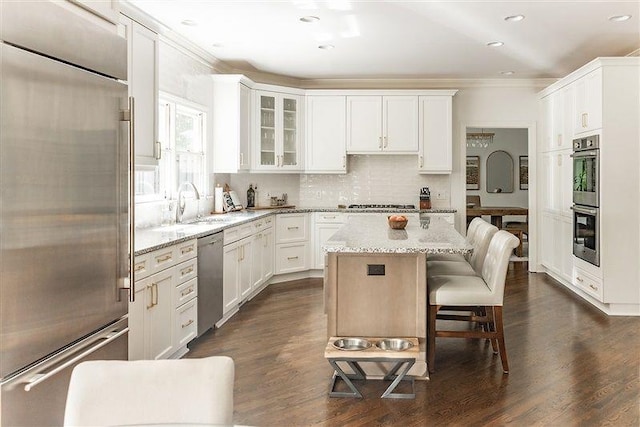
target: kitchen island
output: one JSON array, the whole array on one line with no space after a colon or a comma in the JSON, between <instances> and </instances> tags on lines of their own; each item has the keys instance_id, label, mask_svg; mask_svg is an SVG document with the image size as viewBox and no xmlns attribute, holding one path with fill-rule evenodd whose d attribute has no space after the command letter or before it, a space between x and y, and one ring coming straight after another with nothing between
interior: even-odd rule
<instances>
[{"instance_id":1,"label":"kitchen island","mask_svg":"<svg viewBox=\"0 0 640 427\"><path fill-rule=\"evenodd\" d=\"M410 221L404 230L390 229L385 216L353 218L331 237L324 248L327 253L325 264L325 309L327 313L327 337L387 337L392 338L409 337L418 338L420 345L420 355L410 374L423 377L427 376L425 355L427 290L426 281L426 255L436 253L467 254L473 249L450 223L440 218L432 218L421 221ZM374 377L379 374L373 370L366 373Z\"/></svg>"}]
</instances>

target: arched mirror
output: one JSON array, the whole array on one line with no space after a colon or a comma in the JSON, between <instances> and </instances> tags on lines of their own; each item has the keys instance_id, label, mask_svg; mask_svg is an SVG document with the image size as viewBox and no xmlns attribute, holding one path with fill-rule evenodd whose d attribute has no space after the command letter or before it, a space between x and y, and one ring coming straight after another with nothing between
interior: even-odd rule
<instances>
[{"instance_id":1,"label":"arched mirror","mask_svg":"<svg viewBox=\"0 0 640 427\"><path fill-rule=\"evenodd\" d=\"M501 150L498 150L491 153L487 158L486 175L486 191L489 193L512 193L514 190L514 164L511 155L505 151Z\"/></svg>"}]
</instances>

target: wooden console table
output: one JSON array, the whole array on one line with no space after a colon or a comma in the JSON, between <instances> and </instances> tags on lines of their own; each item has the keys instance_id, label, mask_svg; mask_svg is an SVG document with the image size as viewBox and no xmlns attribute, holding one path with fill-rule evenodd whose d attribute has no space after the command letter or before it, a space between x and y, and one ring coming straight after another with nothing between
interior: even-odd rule
<instances>
[{"instance_id":1,"label":"wooden console table","mask_svg":"<svg viewBox=\"0 0 640 427\"><path fill-rule=\"evenodd\" d=\"M500 229L502 229L503 216L508 215L521 215L528 216L528 208L518 207L487 207L481 206L479 207L469 207L466 211L467 218L469 218L487 215L491 216L491 223Z\"/></svg>"}]
</instances>

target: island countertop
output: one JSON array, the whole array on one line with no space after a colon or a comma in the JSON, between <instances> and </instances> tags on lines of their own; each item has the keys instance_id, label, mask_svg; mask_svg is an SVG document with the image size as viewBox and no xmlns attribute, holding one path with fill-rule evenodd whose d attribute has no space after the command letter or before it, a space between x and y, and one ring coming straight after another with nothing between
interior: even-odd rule
<instances>
[{"instance_id":1,"label":"island countertop","mask_svg":"<svg viewBox=\"0 0 640 427\"><path fill-rule=\"evenodd\" d=\"M466 242L463 236L459 234L451 224L442 218L431 218L427 220L419 221L410 219L404 230L396 230L389 227L386 217L356 217L352 218L330 238L323 247L327 253L420 253L433 254L437 253L466 254L472 252L472 246Z\"/></svg>"}]
</instances>

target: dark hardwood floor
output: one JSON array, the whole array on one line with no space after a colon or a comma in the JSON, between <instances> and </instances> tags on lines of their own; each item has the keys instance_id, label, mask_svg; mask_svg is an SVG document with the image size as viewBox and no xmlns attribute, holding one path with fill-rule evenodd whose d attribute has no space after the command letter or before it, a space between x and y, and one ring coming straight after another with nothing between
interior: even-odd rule
<instances>
[{"instance_id":1,"label":"dark hardwood floor","mask_svg":"<svg viewBox=\"0 0 640 427\"><path fill-rule=\"evenodd\" d=\"M192 343L187 357L204 357L212 355L229 355L235 362L234 423L261 426L377 426L471 425L562 426L640 426L640 318L608 317L543 274L529 274L523 267L509 269L504 305L506 342L511 374L503 375L499 357L492 354L491 345L484 340L438 339L436 346L436 371L428 381L416 381L416 400L379 399L389 382L379 381L355 382L365 398L329 398L327 393L332 371L323 354L327 339L321 279L311 279L272 285L247 304L219 330L211 331Z\"/></svg>"}]
</instances>

